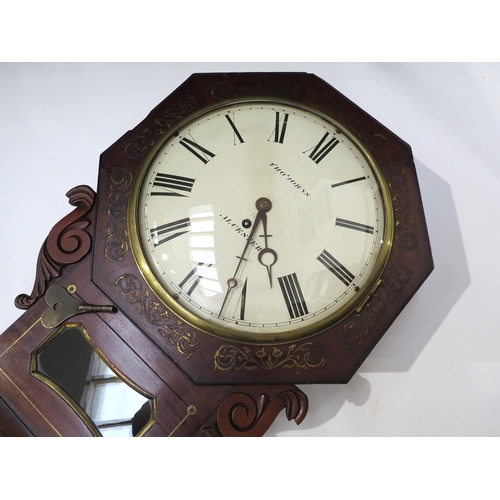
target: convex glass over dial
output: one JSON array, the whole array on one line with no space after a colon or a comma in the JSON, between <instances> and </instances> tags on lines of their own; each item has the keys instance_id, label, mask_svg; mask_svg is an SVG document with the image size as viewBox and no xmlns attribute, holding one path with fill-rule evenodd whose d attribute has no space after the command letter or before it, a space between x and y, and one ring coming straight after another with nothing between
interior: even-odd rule
<instances>
[{"instance_id":1,"label":"convex glass over dial","mask_svg":"<svg viewBox=\"0 0 500 500\"><path fill-rule=\"evenodd\" d=\"M180 317L204 331L217 336L246 342L273 343L308 337L328 327L354 311L376 284L389 254L392 234L392 211L386 184L375 162L363 146L336 123L306 108L272 102L240 102L202 113L184 125L165 141L145 164L133 195L134 210L129 214L129 226L136 258L145 277L157 295Z\"/></svg>"}]
</instances>

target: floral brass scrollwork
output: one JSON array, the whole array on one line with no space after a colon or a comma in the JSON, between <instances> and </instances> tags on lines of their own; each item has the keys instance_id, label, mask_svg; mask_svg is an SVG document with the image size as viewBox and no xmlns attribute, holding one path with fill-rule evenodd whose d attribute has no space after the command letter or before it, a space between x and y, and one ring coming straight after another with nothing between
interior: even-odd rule
<instances>
[{"instance_id":1,"label":"floral brass scrollwork","mask_svg":"<svg viewBox=\"0 0 500 500\"><path fill-rule=\"evenodd\" d=\"M148 289L144 289L138 278L131 274L127 274L122 276L113 284L118 292L122 295L126 297L128 302L133 305L134 309L146 319L151 324L157 327L157 332L168 340L170 344L175 345L180 353L189 359L199 346L199 339L196 333L192 331L185 330L184 325L174 317L170 315L169 311L163 306L152 298Z\"/></svg>"},{"instance_id":2,"label":"floral brass scrollwork","mask_svg":"<svg viewBox=\"0 0 500 500\"><path fill-rule=\"evenodd\" d=\"M409 198L409 191L408 182L405 171L405 162L394 162L389 163L387 179L390 186L395 219L394 243L404 250L418 250L418 241L412 208Z\"/></svg>"},{"instance_id":3,"label":"floral brass scrollwork","mask_svg":"<svg viewBox=\"0 0 500 500\"><path fill-rule=\"evenodd\" d=\"M374 326L376 321L385 310L390 303L394 301L411 278L413 273L406 267L401 265L396 265L391 268L386 270L385 275L387 276L384 280L382 284L373 295L361 314L355 315L353 320L346 323L340 334L340 338L346 347L353 349L361 345L363 339Z\"/></svg>"},{"instance_id":4,"label":"floral brass scrollwork","mask_svg":"<svg viewBox=\"0 0 500 500\"><path fill-rule=\"evenodd\" d=\"M130 158L135 159L139 159L145 156L158 139L170 130L172 124L192 111L196 106L197 102L195 97L189 93L182 96L175 105L167 109L154 121L152 126L144 129L142 133L134 138L134 141L126 146L124 153Z\"/></svg>"},{"instance_id":5,"label":"floral brass scrollwork","mask_svg":"<svg viewBox=\"0 0 500 500\"><path fill-rule=\"evenodd\" d=\"M106 230L106 244L105 255L106 261L111 262L119 261L124 259L128 253L129 248L128 239L128 235L126 227L127 211L127 198L130 193L130 188L133 178L132 174L127 169L119 167L114 169L111 175L111 180L109 197L108 218L108 222Z\"/></svg>"},{"instance_id":6,"label":"floral brass scrollwork","mask_svg":"<svg viewBox=\"0 0 500 500\"><path fill-rule=\"evenodd\" d=\"M260 369L271 370L279 368L284 369L300 369L315 368L324 365L325 361L322 352L320 348L311 342L307 342L299 346L295 344L289 345L287 351L277 347L262 347L256 350L246 347L239 347L228 345L222 346L216 353L214 359L214 369L226 371L231 369L240 370L255 370Z\"/></svg>"}]
</instances>

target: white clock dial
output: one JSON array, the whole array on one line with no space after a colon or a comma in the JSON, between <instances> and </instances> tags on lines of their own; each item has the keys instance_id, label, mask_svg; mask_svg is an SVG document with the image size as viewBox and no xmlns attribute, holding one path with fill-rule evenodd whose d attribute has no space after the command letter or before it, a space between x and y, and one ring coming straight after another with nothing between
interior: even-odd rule
<instances>
[{"instance_id":1,"label":"white clock dial","mask_svg":"<svg viewBox=\"0 0 500 500\"><path fill-rule=\"evenodd\" d=\"M133 231L138 241L141 269L155 291L166 303L189 322L212 334L244 341L273 342L310 336L352 312L379 278L388 255L391 240L386 233L389 202L375 163L363 148L335 124L307 109L270 102L237 104L209 111L185 125L163 143L152 160L145 165L136 195L137 203Z\"/></svg>"}]
</instances>

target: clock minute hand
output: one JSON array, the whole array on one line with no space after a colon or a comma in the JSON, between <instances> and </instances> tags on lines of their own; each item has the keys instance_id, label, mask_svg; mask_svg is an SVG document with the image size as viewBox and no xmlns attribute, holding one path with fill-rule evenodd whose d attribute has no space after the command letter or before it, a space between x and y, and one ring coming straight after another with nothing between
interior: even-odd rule
<instances>
[{"instance_id":1,"label":"clock minute hand","mask_svg":"<svg viewBox=\"0 0 500 500\"><path fill-rule=\"evenodd\" d=\"M228 287L218 316L220 317L224 309L231 292L237 285L237 281L236 277L244 260L246 260L245 255L248 249L258 227L260 222L263 218L265 216L265 212L270 209L267 204L260 200L266 200L270 204L269 199L261 198L256 202L256 206L259 211L255 218L253 226L249 236L248 237L241 256L236 256L239 260L238 264L234 273L232 277L227 280L227 285Z\"/></svg>"}]
</instances>

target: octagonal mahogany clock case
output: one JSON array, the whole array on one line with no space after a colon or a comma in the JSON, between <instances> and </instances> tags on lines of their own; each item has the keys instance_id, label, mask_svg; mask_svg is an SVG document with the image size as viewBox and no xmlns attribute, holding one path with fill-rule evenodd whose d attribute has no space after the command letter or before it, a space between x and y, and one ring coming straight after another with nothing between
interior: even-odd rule
<instances>
[{"instance_id":1,"label":"octagonal mahogany clock case","mask_svg":"<svg viewBox=\"0 0 500 500\"><path fill-rule=\"evenodd\" d=\"M75 210L55 226L41 249L33 294L18 296L15 304L29 311L0 337L1 404L10 429L26 429L33 435L101 434L89 416L60 383L40 368L41 356L67 329L76 328L110 368L147 399L149 410L136 435L169 435L174 428L178 435L262 435L282 408L300 423L307 411L307 397L292 384L347 383L434 267L414 163L409 146L323 80L306 73L194 74L143 119L101 155L97 191L82 185L67 193ZM36 398L37 386L69 419L58 431L59 420ZM24 368L10 359L22 345Z\"/></svg>"}]
</instances>

